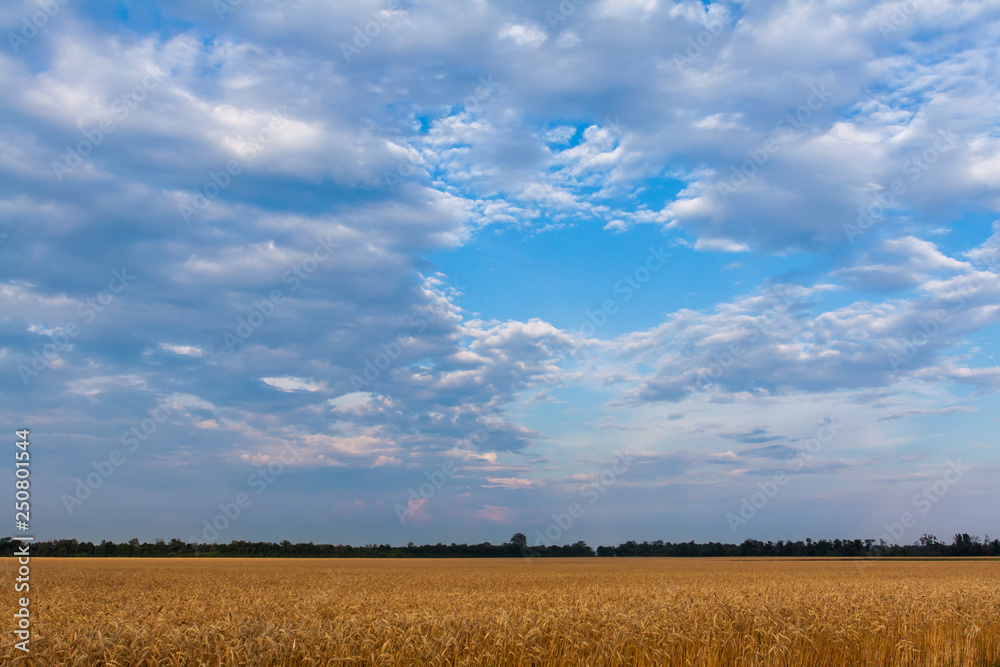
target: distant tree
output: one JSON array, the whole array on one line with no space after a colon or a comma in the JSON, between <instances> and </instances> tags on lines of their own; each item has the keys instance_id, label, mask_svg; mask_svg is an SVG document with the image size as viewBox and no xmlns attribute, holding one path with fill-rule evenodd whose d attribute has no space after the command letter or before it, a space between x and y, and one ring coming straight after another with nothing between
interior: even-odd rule
<instances>
[{"instance_id":1,"label":"distant tree","mask_svg":"<svg viewBox=\"0 0 1000 667\"><path fill-rule=\"evenodd\" d=\"M427 558L605 556L633 557L832 556L848 557L867 556L912 556L959 557L1000 555L1000 539L957 532L952 544L943 544L934 535L924 534L910 545L887 544L884 540L852 539L763 542L749 538L740 544L680 542L670 543L659 539L640 543L630 540L618 546L601 546L594 550L581 540L573 544L528 547L524 533L516 533L510 541L496 546L487 541L480 544L434 544L416 545L410 541L406 546L395 547L389 544L370 544L363 546L281 542L253 542L234 540L227 544L210 544L188 543L174 537L167 543L160 538L151 543L142 543L136 538L120 544L104 540L97 544L69 539L34 542L33 553L38 556L156 557L170 556L219 557L260 557ZM0 556L12 556L17 542L9 537L0 537Z\"/></svg>"}]
</instances>

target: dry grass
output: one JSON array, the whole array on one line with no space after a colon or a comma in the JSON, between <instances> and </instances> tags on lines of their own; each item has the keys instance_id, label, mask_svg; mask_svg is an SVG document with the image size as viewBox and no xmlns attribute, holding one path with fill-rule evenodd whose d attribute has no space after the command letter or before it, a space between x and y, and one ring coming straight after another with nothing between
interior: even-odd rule
<instances>
[{"instance_id":1,"label":"dry grass","mask_svg":"<svg viewBox=\"0 0 1000 667\"><path fill-rule=\"evenodd\" d=\"M592 665L791 666L1000 665L1000 562L873 562L863 566L851 561L621 559L507 560L242 560L32 559L32 598L35 634L30 661L18 660L13 664L56 665ZM0 663L9 664L15 654L5 628ZM0 607L13 608L13 586L8 583L0 594Z\"/></svg>"}]
</instances>

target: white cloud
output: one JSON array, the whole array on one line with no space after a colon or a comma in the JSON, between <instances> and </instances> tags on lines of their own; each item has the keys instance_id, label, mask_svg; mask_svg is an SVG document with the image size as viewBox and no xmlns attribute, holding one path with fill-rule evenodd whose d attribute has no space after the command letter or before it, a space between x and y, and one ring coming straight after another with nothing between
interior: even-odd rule
<instances>
[{"instance_id":1,"label":"white cloud","mask_svg":"<svg viewBox=\"0 0 1000 667\"><path fill-rule=\"evenodd\" d=\"M485 479L490 485L504 488L513 489L527 488L542 485L543 481L537 480L522 479L513 477L504 478L488 477Z\"/></svg>"},{"instance_id":2,"label":"white cloud","mask_svg":"<svg viewBox=\"0 0 1000 667\"><path fill-rule=\"evenodd\" d=\"M694 246L696 250L731 252L745 252L750 249L746 244L727 239L701 237L696 242Z\"/></svg>"},{"instance_id":3,"label":"white cloud","mask_svg":"<svg viewBox=\"0 0 1000 667\"><path fill-rule=\"evenodd\" d=\"M191 477L170 479L187 490L216 475L220 461L235 466L274 464L288 442L302 451L293 466L381 468L369 478L390 479L401 465L432 465L442 457L470 462L466 505L488 522L522 515L504 494L541 496L580 473L579 458L613 449L623 423L648 457L635 484L669 498L681 482L719 491L724 469L749 482L768 451L746 454L727 437L758 437L740 425L753 424L789 443L808 429L797 414L814 405L848 414L858 447L887 450L913 443L889 431L912 420L975 419L979 397L1000 387L989 331L1000 317L999 232L978 240L979 212L998 211L994 68L998 7L986 2L923 2L887 40L878 23L901 3L714 3L632 0L581 5L562 23L548 26L541 7L483 0L454 9L431 3L391 13L392 24L347 64L335 45L370 17L366 3L351 1L296 6L246 2L220 26L210 8L188 3L154 3L158 26L62 12L32 44L35 56L0 52L0 83L24 93L0 101L0 231L8 279L0 288L6 338L1 352L11 410L60 427L52 436L67 480L89 465L72 452L108 446L164 399L177 414L147 446L155 465L184 461ZM661 234L681 252L702 251L690 269L678 262L669 285L624 304L611 341L584 341L560 327L581 293L490 298L488 251L467 288L450 288L429 259L488 240L548 243L532 236L555 231L566 236L600 233L610 268L635 236ZM16 368L71 320L82 330L25 388ZM110 116L117 125L72 171L57 178L51 166ZM102 311L85 309L123 262L140 277ZM863 207L879 207L897 179L906 187L853 245L844 232ZM122 118L114 104L152 72L167 76ZM353 490L324 504L358 515L378 502ZM721 281L701 271L728 262L712 252L744 252ZM254 153L251 146L284 105L288 118ZM949 318L927 343L911 344L938 311ZM190 223L178 211L198 193L213 193ZM573 271L575 261L553 242L552 271ZM699 394L686 391L717 364L726 367ZM490 439L472 454L462 444L485 428ZM337 242L329 260L317 261L318 238ZM790 284L791 304L768 291L773 282ZM675 437L703 451L663 451ZM235 175L225 176L227 161L252 155ZM228 349L240 321L255 324ZM199 496L191 516L218 502ZM274 311L264 302L278 291L283 299Z\"/></svg>"},{"instance_id":4,"label":"white cloud","mask_svg":"<svg viewBox=\"0 0 1000 667\"><path fill-rule=\"evenodd\" d=\"M264 383L285 392L302 391L310 392L327 391L327 386L325 382L317 382L309 378L303 378L297 377L285 376L283 377L264 377L260 378Z\"/></svg>"},{"instance_id":5,"label":"white cloud","mask_svg":"<svg viewBox=\"0 0 1000 667\"><path fill-rule=\"evenodd\" d=\"M394 466L402 465L402 461L398 458L393 456L379 455L372 464L371 467Z\"/></svg>"},{"instance_id":6,"label":"white cloud","mask_svg":"<svg viewBox=\"0 0 1000 667\"><path fill-rule=\"evenodd\" d=\"M200 357L204 356L204 350L197 346L181 346L164 343L160 343L160 348L168 352L181 356Z\"/></svg>"},{"instance_id":7,"label":"white cloud","mask_svg":"<svg viewBox=\"0 0 1000 667\"><path fill-rule=\"evenodd\" d=\"M546 40L548 36L545 31L537 26L528 24L506 24L500 30L497 36L501 39L509 38L519 46L534 49L542 45Z\"/></svg>"}]
</instances>

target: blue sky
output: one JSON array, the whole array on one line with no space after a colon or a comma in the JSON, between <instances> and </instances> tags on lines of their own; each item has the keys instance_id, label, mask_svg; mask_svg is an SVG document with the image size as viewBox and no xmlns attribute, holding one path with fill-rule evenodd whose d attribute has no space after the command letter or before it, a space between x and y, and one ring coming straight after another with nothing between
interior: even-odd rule
<instances>
[{"instance_id":1,"label":"blue sky","mask_svg":"<svg viewBox=\"0 0 1000 667\"><path fill-rule=\"evenodd\" d=\"M890 536L908 544L924 533L996 533L1000 288L1000 148L997 50L1000 8L985 2L670 2L659 0L520 2L245 0L110 3L15 0L0 8L0 259L0 385L6 429L32 429L34 527L39 538L277 540L352 543L500 542L523 531L532 543L778 539Z\"/></svg>"}]
</instances>

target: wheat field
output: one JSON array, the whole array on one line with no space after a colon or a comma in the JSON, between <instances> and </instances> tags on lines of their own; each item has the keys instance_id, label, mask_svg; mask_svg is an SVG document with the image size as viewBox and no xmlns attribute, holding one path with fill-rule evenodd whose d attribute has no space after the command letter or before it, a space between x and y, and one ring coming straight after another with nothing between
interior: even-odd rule
<instances>
[{"instance_id":1,"label":"wheat field","mask_svg":"<svg viewBox=\"0 0 1000 667\"><path fill-rule=\"evenodd\" d=\"M152 666L157 665L590 665L791 666L1000 665L1000 561L944 562L676 559L517 559L498 560L32 559L33 644L29 658L18 657L6 630L0 660L3 664ZM13 609L13 585L7 585L0 598L5 609ZM12 559L6 559L5 572L12 572Z\"/></svg>"}]
</instances>

